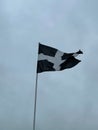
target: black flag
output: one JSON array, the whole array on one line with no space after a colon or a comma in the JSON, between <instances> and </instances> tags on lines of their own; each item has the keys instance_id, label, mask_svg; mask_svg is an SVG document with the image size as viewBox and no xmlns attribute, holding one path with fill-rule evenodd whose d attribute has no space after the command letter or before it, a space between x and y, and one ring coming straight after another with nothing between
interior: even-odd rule
<instances>
[{"instance_id":1,"label":"black flag","mask_svg":"<svg viewBox=\"0 0 98 130\"><path fill-rule=\"evenodd\" d=\"M74 57L78 56L79 54L83 54L84 53L80 50L74 53L65 53L61 51L59 51L59 50L52 47L51 47L44 45L43 45L39 43L38 59L37 69L37 73L40 73L46 71L58 71L74 67L76 65L80 62L82 62Z\"/></svg>"}]
</instances>

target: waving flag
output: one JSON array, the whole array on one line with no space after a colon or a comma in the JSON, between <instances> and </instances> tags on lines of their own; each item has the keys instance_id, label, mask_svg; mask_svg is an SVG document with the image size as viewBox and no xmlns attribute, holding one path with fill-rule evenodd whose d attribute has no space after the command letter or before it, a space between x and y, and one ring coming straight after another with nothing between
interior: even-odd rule
<instances>
[{"instance_id":1,"label":"waving flag","mask_svg":"<svg viewBox=\"0 0 98 130\"><path fill-rule=\"evenodd\" d=\"M78 64L80 62L82 62L74 57L78 56L79 54L83 54L84 53L80 50L74 53L65 53L61 51L59 51L59 50L52 47L51 47L44 45L43 45L39 43L38 59L37 72L38 73L44 72L47 71L60 71L66 69L71 68Z\"/></svg>"}]
</instances>

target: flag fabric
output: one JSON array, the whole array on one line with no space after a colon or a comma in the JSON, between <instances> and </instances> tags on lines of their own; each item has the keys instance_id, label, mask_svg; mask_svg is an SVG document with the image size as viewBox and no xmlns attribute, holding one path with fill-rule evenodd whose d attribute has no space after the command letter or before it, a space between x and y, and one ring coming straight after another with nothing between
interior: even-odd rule
<instances>
[{"instance_id":1,"label":"flag fabric","mask_svg":"<svg viewBox=\"0 0 98 130\"><path fill-rule=\"evenodd\" d=\"M37 73L39 73L47 71L60 71L66 69L71 68L78 64L78 63L82 61L77 59L75 57L79 55L79 54L83 54L84 53L80 50L74 53L65 53L61 51L58 50L58 49L45 45L39 43L38 58L37 69Z\"/></svg>"}]
</instances>

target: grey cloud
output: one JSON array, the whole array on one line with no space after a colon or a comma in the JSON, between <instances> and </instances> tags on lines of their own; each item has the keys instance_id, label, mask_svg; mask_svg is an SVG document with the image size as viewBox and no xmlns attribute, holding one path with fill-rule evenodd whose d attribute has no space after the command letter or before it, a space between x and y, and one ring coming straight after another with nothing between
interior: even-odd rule
<instances>
[{"instance_id":1,"label":"grey cloud","mask_svg":"<svg viewBox=\"0 0 98 130\"><path fill-rule=\"evenodd\" d=\"M50 73L44 73L39 76L38 92L37 111L37 120L36 125L38 130L48 130L52 129L61 130L67 129L68 130L91 130L97 130L98 128L97 122L98 118L98 113L97 111L98 107L97 103L98 95L97 97L98 88L97 90L98 83L97 79L98 75L97 73L98 67L97 53L98 47L97 43L98 39L97 36L98 32L97 25L97 0L87 2L83 0L83 1L74 0L66 1L47 1L41 0L40 2L36 1L26 1L20 0L13 2L12 0L8 1L0 1L0 19L1 17L0 26L0 88L0 128L3 130L9 129L12 130L20 129L27 130L32 130L33 110L34 97L35 75L36 70L37 50L37 44L39 41L48 45L53 46L61 50L67 52L71 52L81 48L84 52L83 56L79 57L82 61L81 63L74 68L70 70L66 70L62 72Z\"/></svg>"}]
</instances>

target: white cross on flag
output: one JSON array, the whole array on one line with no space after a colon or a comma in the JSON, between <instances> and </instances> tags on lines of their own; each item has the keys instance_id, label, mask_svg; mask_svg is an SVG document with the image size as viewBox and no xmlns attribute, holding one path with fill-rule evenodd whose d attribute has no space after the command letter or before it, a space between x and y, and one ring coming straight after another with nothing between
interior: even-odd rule
<instances>
[{"instance_id":1,"label":"white cross on flag","mask_svg":"<svg viewBox=\"0 0 98 130\"><path fill-rule=\"evenodd\" d=\"M79 54L83 54L84 53L80 50L74 53L65 53L56 49L55 48L44 45L43 45L39 43L38 59L37 72L38 73L40 73L46 71L58 71L74 67L76 65L80 62L82 62L74 57L78 56Z\"/></svg>"}]
</instances>

